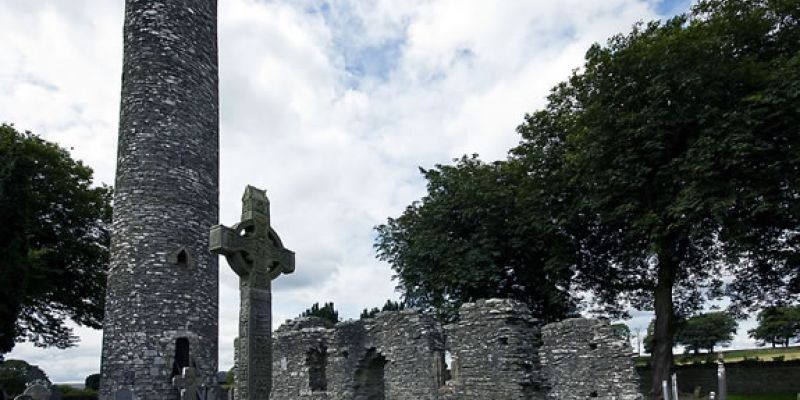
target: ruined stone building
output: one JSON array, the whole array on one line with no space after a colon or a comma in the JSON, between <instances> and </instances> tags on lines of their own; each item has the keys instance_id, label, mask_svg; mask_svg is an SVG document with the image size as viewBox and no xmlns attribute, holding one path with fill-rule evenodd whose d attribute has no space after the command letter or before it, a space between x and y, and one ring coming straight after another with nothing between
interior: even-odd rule
<instances>
[{"instance_id":1,"label":"ruined stone building","mask_svg":"<svg viewBox=\"0 0 800 400\"><path fill-rule=\"evenodd\" d=\"M439 400L582 399L591 398L625 400L640 399L632 352L626 338L620 337L604 322L585 319L571 319L542 327L523 304L509 300L492 299L466 304L460 309L458 322L444 327L437 324L433 317L411 310L381 313L370 319L343 322L332 326L319 319L307 317L288 321L274 333L272 400L309 399L352 400Z\"/></svg>"}]
</instances>

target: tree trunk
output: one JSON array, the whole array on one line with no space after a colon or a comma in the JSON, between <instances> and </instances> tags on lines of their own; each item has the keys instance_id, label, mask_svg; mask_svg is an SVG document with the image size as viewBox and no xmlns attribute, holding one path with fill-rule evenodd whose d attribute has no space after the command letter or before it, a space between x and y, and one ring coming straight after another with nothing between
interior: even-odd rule
<instances>
[{"instance_id":1,"label":"tree trunk","mask_svg":"<svg viewBox=\"0 0 800 400\"><path fill-rule=\"evenodd\" d=\"M652 381L654 399L662 399L662 394L660 390L663 381L669 381L673 363L673 338L675 327L675 318L672 294L676 272L677 262L668 251L662 251L659 257L658 271L657 275L658 279L654 294L655 322L653 337L653 350L651 360L653 374Z\"/></svg>"}]
</instances>

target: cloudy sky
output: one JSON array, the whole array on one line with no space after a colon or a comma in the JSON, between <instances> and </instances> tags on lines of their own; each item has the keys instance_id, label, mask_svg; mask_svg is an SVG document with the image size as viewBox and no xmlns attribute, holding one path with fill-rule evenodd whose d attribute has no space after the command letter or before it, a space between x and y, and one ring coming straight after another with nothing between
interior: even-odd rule
<instances>
[{"instance_id":1,"label":"cloudy sky","mask_svg":"<svg viewBox=\"0 0 800 400\"><path fill-rule=\"evenodd\" d=\"M581 64L585 49L615 33L628 31L635 22L667 17L686 10L690 0L326 0L219 0L221 119L221 223L230 224L238 220L241 192L247 183L269 190L274 227L297 256L296 273L279 278L274 285L274 319L277 324L300 313L314 302L334 301L343 318L356 318L362 308L380 305L388 298L397 298L389 266L374 259L374 226L400 214L406 205L424 195L424 184L416 167L445 163L465 153L478 153L486 160L500 159L519 140L514 130L525 114L543 106L547 91ZM0 7L0 120L32 131L71 150L73 156L94 167L97 181L112 184L114 175L122 51L123 0L3 0ZM21 358L42 366L55 382L82 381L86 375L99 371L101 332L78 327L81 345L69 350L43 350L20 344L7 358ZM230 368L238 308L237 277L221 262L220 369ZM639 314L633 325L645 326L649 317Z\"/></svg>"}]
</instances>

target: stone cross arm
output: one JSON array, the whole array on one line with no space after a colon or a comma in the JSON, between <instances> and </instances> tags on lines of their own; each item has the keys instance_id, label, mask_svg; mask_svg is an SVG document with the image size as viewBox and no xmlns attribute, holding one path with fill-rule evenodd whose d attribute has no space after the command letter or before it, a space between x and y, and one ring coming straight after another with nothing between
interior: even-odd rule
<instances>
[{"instance_id":1,"label":"stone cross arm","mask_svg":"<svg viewBox=\"0 0 800 400\"><path fill-rule=\"evenodd\" d=\"M294 252L284 247L277 233L270 227L269 204L265 191L248 186L242 200L242 220L230 228L220 225L212 227L209 238L209 248L212 253L224 255L233 270L241 277L245 277L255 273L261 276L268 276L272 280L283 274L293 273L295 266L295 259Z\"/></svg>"},{"instance_id":2,"label":"stone cross arm","mask_svg":"<svg viewBox=\"0 0 800 400\"><path fill-rule=\"evenodd\" d=\"M295 271L295 252L282 247L274 249L276 250L273 255L274 259L273 264L270 270L270 279L274 280L281 274L289 274Z\"/></svg>"},{"instance_id":3,"label":"stone cross arm","mask_svg":"<svg viewBox=\"0 0 800 400\"><path fill-rule=\"evenodd\" d=\"M231 228L221 225L216 225L211 228L209 240L209 249L212 253L224 255L228 260L231 267L237 275L244 276L249 274L253 263L253 259L247 251L246 242L237 230L237 225Z\"/></svg>"}]
</instances>

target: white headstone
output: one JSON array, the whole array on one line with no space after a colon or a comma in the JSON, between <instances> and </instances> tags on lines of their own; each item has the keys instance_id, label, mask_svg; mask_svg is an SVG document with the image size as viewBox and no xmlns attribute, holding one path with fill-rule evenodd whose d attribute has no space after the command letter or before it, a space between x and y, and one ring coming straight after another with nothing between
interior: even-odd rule
<instances>
[{"instance_id":1,"label":"white headstone","mask_svg":"<svg viewBox=\"0 0 800 400\"><path fill-rule=\"evenodd\" d=\"M678 394L677 381L677 377L675 372L671 376L671 383L672 395L674 400L678 400L679 398Z\"/></svg>"}]
</instances>

